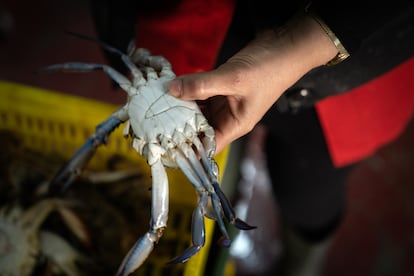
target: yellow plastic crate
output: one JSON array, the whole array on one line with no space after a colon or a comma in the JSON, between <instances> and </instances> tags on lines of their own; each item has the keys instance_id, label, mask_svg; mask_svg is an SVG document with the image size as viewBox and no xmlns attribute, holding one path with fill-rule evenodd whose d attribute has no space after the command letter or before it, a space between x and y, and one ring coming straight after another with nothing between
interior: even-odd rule
<instances>
[{"instance_id":1,"label":"yellow plastic crate","mask_svg":"<svg viewBox=\"0 0 414 276\"><path fill-rule=\"evenodd\" d=\"M40 150L46 154L56 152L68 158L85 142L86 138L94 132L96 125L106 119L118 106L84 98L15 83L0 81L0 129L10 130L21 137L25 146L31 149ZM193 209L196 205L196 196L193 188L184 175L178 170L167 169L170 183L170 211L169 222L174 220L171 216L180 215L180 224L174 226L170 223L161 239L177 239L176 245L180 248L178 252L182 252L191 242L191 218ZM105 161L114 154L120 154L147 169L145 173L150 174L150 169L146 162L131 146L130 140L125 139L122 134L122 124L109 138L108 144L100 147L90 162L89 167L99 169ZM206 243L203 249L186 263L177 265L176 275L195 276L203 274L214 229L214 222L206 219ZM163 275L163 268L167 259L158 260L151 256L134 275ZM223 174L225 168L228 150L225 150L215 158ZM149 222L143 222L146 226Z\"/></svg>"}]
</instances>

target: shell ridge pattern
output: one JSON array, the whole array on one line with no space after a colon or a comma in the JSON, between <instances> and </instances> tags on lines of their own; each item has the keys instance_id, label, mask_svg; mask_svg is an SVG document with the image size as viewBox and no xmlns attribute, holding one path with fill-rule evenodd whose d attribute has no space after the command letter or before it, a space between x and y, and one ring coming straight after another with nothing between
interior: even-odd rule
<instances>
[{"instance_id":1,"label":"shell ridge pattern","mask_svg":"<svg viewBox=\"0 0 414 276\"><path fill-rule=\"evenodd\" d=\"M130 98L129 107L129 111L130 117L135 119L130 120L134 135L142 139L148 143L160 143L160 136L172 137L174 131L184 132L185 123L192 123L193 123L195 114L198 109L195 103L181 100L169 95L163 87L165 83L156 83L149 81L142 90L141 93L137 94ZM176 125L177 120L179 122L185 122L181 125ZM144 112L141 110L147 110Z\"/></svg>"},{"instance_id":2,"label":"shell ridge pattern","mask_svg":"<svg viewBox=\"0 0 414 276\"><path fill-rule=\"evenodd\" d=\"M174 122L174 117L173 119L172 115L176 115L183 112L185 110L190 111L190 115L194 113L194 109L190 107L183 104L178 104L178 105L172 102L173 97L165 93L161 95L149 106L149 107L146 113L145 114L145 118L148 119L152 117L156 117L161 115L165 112ZM173 109L177 109L177 112L175 113L172 112L168 113L170 110L175 110Z\"/></svg>"},{"instance_id":3,"label":"shell ridge pattern","mask_svg":"<svg viewBox=\"0 0 414 276\"><path fill-rule=\"evenodd\" d=\"M156 142L160 136L172 137L174 131L178 131L183 132L186 123L194 124L194 116L198 109L195 103L181 100L169 95L165 89L165 82L160 83L149 81L145 86L145 90L130 99L130 114L135 120L131 120L133 130L136 136L141 137L148 142ZM176 121L185 123L181 125L176 125ZM175 129L171 127L175 125Z\"/></svg>"}]
</instances>

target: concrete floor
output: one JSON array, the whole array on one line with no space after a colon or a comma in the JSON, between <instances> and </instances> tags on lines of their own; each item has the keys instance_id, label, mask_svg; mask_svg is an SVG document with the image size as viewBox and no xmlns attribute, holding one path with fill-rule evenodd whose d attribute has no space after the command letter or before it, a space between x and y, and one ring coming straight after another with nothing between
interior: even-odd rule
<instances>
[{"instance_id":1,"label":"concrete floor","mask_svg":"<svg viewBox=\"0 0 414 276\"><path fill-rule=\"evenodd\" d=\"M414 123L410 123L403 136L381 149L359 165L353 172L348 183L348 211L329 251L323 275L330 276L352 275L357 276L391 275L395 276L414 275ZM119 90L115 91L111 89L110 80L101 72L77 75L59 74L36 75L32 73L37 69L51 64L69 61L105 62L102 53L96 45L64 34L64 29L89 35L94 35L92 23L89 17L88 1L74 0L56 1L46 0L34 1L4 0L0 6L0 14L3 14L0 26L6 26L7 31L0 41L0 79L48 89L61 93L68 93L117 104L124 103L125 95ZM278 255L278 226L276 220L269 223L263 236L270 246L266 250L268 258L264 261L268 263L274 260L268 256ZM254 201L251 206L262 206L258 209L272 208L277 218L277 210L272 199L266 196L266 178L261 178L256 181L263 184L255 186L256 195L262 191L263 200Z\"/></svg>"}]
</instances>

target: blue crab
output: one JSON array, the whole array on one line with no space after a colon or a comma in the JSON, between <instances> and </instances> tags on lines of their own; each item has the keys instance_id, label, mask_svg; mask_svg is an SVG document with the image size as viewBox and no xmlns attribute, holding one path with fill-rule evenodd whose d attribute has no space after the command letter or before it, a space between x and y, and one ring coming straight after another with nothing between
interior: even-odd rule
<instances>
[{"instance_id":1,"label":"blue crab","mask_svg":"<svg viewBox=\"0 0 414 276\"><path fill-rule=\"evenodd\" d=\"M36 264L36 260L41 256L45 257L51 265L52 270L58 274L73 275L84 275L78 267L77 264L81 263L85 264L89 262L88 258L73 247L64 239L57 234L42 228L42 224L53 211L57 211L62 218L64 223L79 237L85 237L86 235L83 224L73 211L69 210L70 202L56 199L45 199L25 209L17 203L4 206L0 209L0 275L18 275L27 276L32 275Z\"/></svg>"},{"instance_id":2,"label":"blue crab","mask_svg":"<svg viewBox=\"0 0 414 276\"><path fill-rule=\"evenodd\" d=\"M103 64L73 62L53 65L43 68L42 72L58 71L79 72L88 72L101 69L128 94L128 102L96 127L96 131L61 169L52 181L52 185L62 184L65 190L81 171L95 151L97 147L105 143L109 134L120 125L125 123L124 135L132 137L132 146L138 153L146 158L151 169L152 183L152 195L151 218L149 230L135 243L127 254L119 268L117 275L127 275L139 268L149 255L167 227L169 200L169 187L165 167L180 168L196 190L198 197L198 204L193 212L192 231L192 245L180 255L171 260L172 264L185 262L199 251L205 245L205 234L204 217L207 216L216 220L223 235L221 242L223 246L230 246L231 242L224 221L223 216L238 229L247 230L255 228L236 217L234 210L220 187L218 179L219 171L214 159L215 151L215 140L214 131L194 101L184 101L169 95L166 87L175 76L170 63L163 56L153 56L147 49L131 47L127 54L98 41L103 48L119 56L131 73L131 80L111 67ZM211 202L212 212L208 210Z\"/></svg>"}]
</instances>

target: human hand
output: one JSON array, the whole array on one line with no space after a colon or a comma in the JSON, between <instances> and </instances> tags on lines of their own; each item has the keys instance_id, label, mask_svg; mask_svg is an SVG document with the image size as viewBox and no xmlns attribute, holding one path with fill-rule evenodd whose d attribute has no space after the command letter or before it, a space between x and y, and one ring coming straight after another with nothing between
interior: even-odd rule
<instances>
[{"instance_id":1,"label":"human hand","mask_svg":"<svg viewBox=\"0 0 414 276\"><path fill-rule=\"evenodd\" d=\"M318 24L311 18L305 15L299 18L294 18L283 27L276 30L267 30L261 33L249 44L226 62L214 70L210 71L179 76L169 84L169 90L172 95L185 100L202 100L202 110L207 119L214 129L217 143L216 152L222 151L228 144L251 131L282 93L292 85L301 77L310 70L318 66L325 64L336 55L337 50L330 39Z\"/></svg>"}]
</instances>

